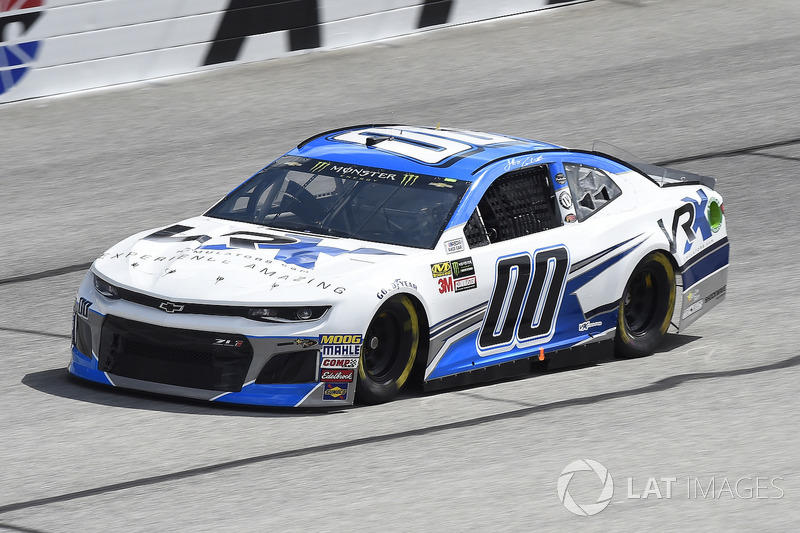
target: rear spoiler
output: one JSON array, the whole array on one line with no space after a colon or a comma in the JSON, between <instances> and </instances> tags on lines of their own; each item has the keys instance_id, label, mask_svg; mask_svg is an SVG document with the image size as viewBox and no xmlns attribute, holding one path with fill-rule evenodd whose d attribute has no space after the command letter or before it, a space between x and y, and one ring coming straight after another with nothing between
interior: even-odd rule
<instances>
[{"instance_id":1,"label":"rear spoiler","mask_svg":"<svg viewBox=\"0 0 800 533\"><path fill-rule=\"evenodd\" d=\"M714 190L716 185L716 178L696 174L680 170L656 165L644 162L639 158L613 145L600 141L594 141L592 151L603 153L621 161L649 178L660 187L700 184Z\"/></svg>"},{"instance_id":2,"label":"rear spoiler","mask_svg":"<svg viewBox=\"0 0 800 533\"><path fill-rule=\"evenodd\" d=\"M634 168L645 174L660 186L663 187L692 184L700 184L715 190L716 178L691 173L681 170L649 164L635 163L628 163Z\"/></svg>"}]
</instances>

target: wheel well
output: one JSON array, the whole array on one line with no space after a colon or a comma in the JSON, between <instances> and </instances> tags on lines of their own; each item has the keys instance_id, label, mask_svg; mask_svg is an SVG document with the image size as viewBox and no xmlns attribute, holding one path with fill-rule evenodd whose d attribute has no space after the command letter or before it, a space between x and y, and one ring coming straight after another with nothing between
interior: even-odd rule
<instances>
[{"instance_id":1,"label":"wheel well","mask_svg":"<svg viewBox=\"0 0 800 533\"><path fill-rule=\"evenodd\" d=\"M682 304L682 299L678 296L682 294L683 280L676 258L669 250L662 248L654 248L646 253L644 256L639 259L634 268L649 255L654 253L659 252L666 257L672 266L675 278L676 291L676 295L670 324L675 328L677 328L676 316L679 320ZM627 279L624 286L623 284L621 298L624 298L625 287L627 284ZM617 323L617 327L619 327L619 323Z\"/></svg>"}]
</instances>

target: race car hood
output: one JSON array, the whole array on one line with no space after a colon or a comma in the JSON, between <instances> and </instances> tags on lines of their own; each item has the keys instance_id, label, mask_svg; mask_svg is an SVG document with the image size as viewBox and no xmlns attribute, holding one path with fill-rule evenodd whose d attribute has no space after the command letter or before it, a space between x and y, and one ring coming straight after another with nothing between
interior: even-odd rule
<instances>
[{"instance_id":1,"label":"race car hood","mask_svg":"<svg viewBox=\"0 0 800 533\"><path fill-rule=\"evenodd\" d=\"M143 293L186 302L214 302L224 304L284 303L327 300L344 293L369 274L368 270L392 263L415 250L401 247L348 239L332 238L287 232L248 224L203 217L196 217L162 229L137 234L115 245L95 261L92 268L95 273L112 284Z\"/></svg>"}]
</instances>

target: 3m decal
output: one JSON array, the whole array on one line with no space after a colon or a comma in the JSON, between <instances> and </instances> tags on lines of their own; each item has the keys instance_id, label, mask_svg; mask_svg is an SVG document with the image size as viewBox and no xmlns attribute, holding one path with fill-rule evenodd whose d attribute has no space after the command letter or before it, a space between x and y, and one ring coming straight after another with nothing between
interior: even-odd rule
<instances>
[{"instance_id":1,"label":"3m decal","mask_svg":"<svg viewBox=\"0 0 800 533\"><path fill-rule=\"evenodd\" d=\"M341 369L335 370L325 369L321 369L319 381L323 382L344 383L352 382L354 379L355 371L352 369Z\"/></svg>"},{"instance_id":2,"label":"3m decal","mask_svg":"<svg viewBox=\"0 0 800 533\"><path fill-rule=\"evenodd\" d=\"M438 293L442 294L450 292L453 292L454 288L453 278L451 276L447 276L441 278L437 280L439 285Z\"/></svg>"},{"instance_id":3,"label":"3m decal","mask_svg":"<svg viewBox=\"0 0 800 533\"><path fill-rule=\"evenodd\" d=\"M0 5L0 94L5 93L20 82L25 74L29 71L41 47L42 41L26 40L25 36L43 14L43 0L1 0Z\"/></svg>"},{"instance_id":4,"label":"3m decal","mask_svg":"<svg viewBox=\"0 0 800 533\"><path fill-rule=\"evenodd\" d=\"M346 400L348 391L348 383L325 383L323 390L323 400Z\"/></svg>"},{"instance_id":5,"label":"3m decal","mask_svg":"<svg viewBox=\"0 0 800 533\"><path fill-rule=\"evenodd\" d=\"M478 352L492 352L501 351L515 345L521 347L543 343L551 338L555 330L555 319L560 308L570 262L567 247L559 247L537 250L532 256L527 253L501 258L496 265L495 284L486 314L477 339Z\"/></svg>"}]
</instances>

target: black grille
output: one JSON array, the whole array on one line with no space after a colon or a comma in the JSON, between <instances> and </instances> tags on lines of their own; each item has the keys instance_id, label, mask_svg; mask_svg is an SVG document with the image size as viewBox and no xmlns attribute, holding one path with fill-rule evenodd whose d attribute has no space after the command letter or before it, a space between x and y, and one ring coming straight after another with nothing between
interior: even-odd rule
<instances>
[{"instance_id":1,"label":"black grille","mask_svg":"<svg viewBox=\"0 0 800 533\"><path fill-rule=\"evenodd\" d=\"M256 380L256 384L291 383L304 383L317 381L316 370L317 350L306 350L306 351L283 353L274 356L269 360Z\"/></svg>"},{"instance_id":2,"label":"black grille","mask_svg":"<svg viewBox=\"0 0 800 533\"><path fill-rule=\"evenodd\" d=\"M161 327L108 315L104 322L101 335L99 361L99 370L120 376L173 385L212 390L235 392L241 389L252 359L252 348L246 336Z\"/></svg>"},{"instance_id":3,"label":"black grille","mask_svg":"<svg viewBox=\"0 0 800 533\"><path fill-rule=\"evenodd\" d=\"M76 314L73 317L73 344L81 353L87 357L91 358L92 354L91 339L91 330L88 322Z\"/></svg>"}]
</instances>

